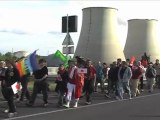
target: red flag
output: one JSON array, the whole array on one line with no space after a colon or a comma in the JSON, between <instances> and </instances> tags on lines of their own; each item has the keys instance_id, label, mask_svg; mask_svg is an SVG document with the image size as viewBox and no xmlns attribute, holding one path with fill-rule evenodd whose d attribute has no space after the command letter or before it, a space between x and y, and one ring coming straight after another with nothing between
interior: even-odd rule
<instances>
[{"instance_id":1,"label":"red flag","mask_svg":"<svg viewBox=\"0 0 160 120\"><path fill-rule=\"evenodd\" d=\"M132 56L130 63L130 65L134 65L133 64L136 59L135 56Z\"/></svg>"}]
</instances>

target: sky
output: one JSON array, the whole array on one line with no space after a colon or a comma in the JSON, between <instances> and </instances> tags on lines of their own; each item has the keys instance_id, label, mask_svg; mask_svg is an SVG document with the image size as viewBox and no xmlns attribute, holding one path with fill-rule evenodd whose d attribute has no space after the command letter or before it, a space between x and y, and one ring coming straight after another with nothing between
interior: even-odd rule
<instances>
[{"instance_id":1,"label":"sky","mask_svg":"<svg viewBox=\"0 0 160 120\"><path fill-rule=\"evenodd\" d=\"M75 48L76 48L80 33L81 29L82 19L82 9L88 7L113 7L118 9L118 20L117 18L120 42L123 48L125 44L127 33L127 20L132 19L155 19L160 20L160 13L159 15L160 7L160 1L156 0L152 1L124 0L115 1L117 0L108 1L110 0L87 0L89 1L83 0L49 0L51 1L45 0L17 0L19 1L11 0L4 0L6 1L1 0L0 3L0 51L1 53L21 51L22 50L32 52L37 49L38 49L37 53L40 55L48 55L56 52L56 50L62 50L62 43L67 33L61 33L62 21L62 16L71 15L78 15L78 32L72 33L71 32L71 36L75 44Z\"/></svg>"}]
</instances>

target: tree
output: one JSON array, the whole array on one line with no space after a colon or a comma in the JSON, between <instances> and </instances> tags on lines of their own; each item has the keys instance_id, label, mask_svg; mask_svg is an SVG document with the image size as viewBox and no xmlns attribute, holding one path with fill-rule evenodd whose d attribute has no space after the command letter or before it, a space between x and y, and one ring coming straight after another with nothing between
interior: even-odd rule
<instances>
[{"instance_id":1,"label":"tree","mask_svg":"<svg viewBox=\"0 0 160 120\"><path fill-rule=\"evenodd\" d=\"M0 61L4 61L5 59L5 58L4 54L0 53Z\"/></svg>"},{"instance_id":2,"label":"tree","mask_svg":"<svg viewBox=\"0 0 160 120\"><path fill-rule=\"evenodd\" d=\"M6 59L10 59L8 60L13 59L13 54L10 52L8 52L4 54L5 58Z\"/></svg>"}]
</instances>

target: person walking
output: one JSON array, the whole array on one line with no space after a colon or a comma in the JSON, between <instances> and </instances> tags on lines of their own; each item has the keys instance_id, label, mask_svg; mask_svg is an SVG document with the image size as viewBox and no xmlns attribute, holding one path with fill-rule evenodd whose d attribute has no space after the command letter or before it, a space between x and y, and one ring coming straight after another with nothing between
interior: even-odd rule
<instances>
[{"instance_id":1,"label":"person walking","mask_svg":"<svg viewBox=\"0 0 160 120\"><path fill-rule=\"evenodd\" d=\"M84 83L84 73L82 72L81 71L82 66L80 61L78 60L81 58L77 57L76 56L77 62L76 60L76 65L74 61L70 60L69 63L69 67L68 71L69 75L69 80L67 86L68 91L67 94L66 98L67 98L65 107L68 108L70 107L70 103L72 100L73 97L74 99L74 103L73 107L75 108L78 107L79 98L81 97L83 87Z\"/></svg>"},{"instance_id":2,"label":"person walking","mask_svg":"<svg viewBox=\"0 0 160 120\"><path fill-rule=\"evenodd\" d=\"M145 76L146 75L147 80L148 92L153 92L154 87L155 83L156 74L156 70L153 68L153 64L154 63L150 62L147 68L146 72Z\"/></svg>"},{"instance_id":3,"label":"person walking","mask_svg":"<svg viewBox=\"0 0 160 120\"><path fill-rule=\"evenodd\" d=\"M114 92L117 99L118 93L117 87L118 75L118 71L119 67L118 69L116 62L113 62L110 66L110 70L108 72L108 83L107 92L105 96L105 97L110 98L111 96L110 97L112 91L113 92Z\"/></svg>"},{"instance_id":4,"label":"person walking","mask_svg":"<svg viewBox=\"0 0 160 120\"><path fill-rule=\"evenodd\" d=\"M137 61L134 61L134 62L131 69L132 69L132 77L130 82L131 88L131 92L133 97L135 97L139 95L140 93L139 89L138 88L139 80L142 75L142 70L139 66Z\"/></svg>"},{"instance_id":5,"label":"person walking","mask_svg":"<svg viewBox=\"0 0 160 120\"><path fill-rule=\"evenodd\" d=\"M128 93L129 97L130 100L131 98L131 92L129 84L130 80L132 76L132 72L130 66L129 68L126 62L127 61L122 61L121 67L119 68L118 75L118 82L119 96L122 101L123 99L123 94L125 91L125 89Z\"/></svg>"},{"instance_id":6,"label":"person walking","mask_svg":"<svg viewBox=\"0 0 160 120\"><path fill-rule=\"evenodd\" d=\"M68 61L69 66L68 69L69 79L67 85L67 90L66 101L66 105L65 103L64 107L69 108L70 106L71 101L73 96L75 95L76 81L77 67L75 64L75 61L71 60Z\"/></svg>"},{"instance_id":7,"label":"person walking","mask_svg":"<svg viewBox=\"0 0 160 120\"><path fill-rule=\"evenodd\" d=\"M2 93L8 104L9 111L8 112L8 117L11 118L9 117L13 117L17 114L16 107L14 101L14 95L13 90L11 86L15 83L18 82L19 84L20 80L20 76L19 72L15 66L15 62L10 60L6 60L6 64L7 68L5 72L5 78L2 84L3 84L2 87Z\"/></svg>"},{"instance_id":8,"label":"person walking","mask_svg":"<svg viewBox=\"0 0 160 120\"><path fill-rule=\"evenodd\" d=\"M96 67L96 79L95 88L95 92L99 91L98 90L98 83L100 83L101 92L104 92L104 84L103 79L104 81L103 67L101 62L99 61Z\"/></svg>"},{"instance_id":9,"label":"person walking","mask_svg":"<svg viewBox=\"0 0 160 120\"><path fill-rule=\"evenodd\" d=\"M108 71L109 73L110 67L106 64L108 63L103 63L103 67L102 72L103 70L103 75L102 88L103 88L102 91L103 93L105 90L105 83L109 83L108 76Z\"/></svg>"},{"instance_id":10,"label":"person walking","mask_svg":"<svg viewBox=\"0 0 160 120\"><path fill-rule=\"evenodd\" d=\"M156 72L156 78L155 79L157 87L160 89L160 66L159 59L156 59L155 64L152 66L155 68Z\"/></svg>"},{"instance_id":11,"label":"person walking","mask_svg":"<svg viewBox=\"0 0 160 120\"><path fill-rule=\"evenodd\" d=\"M5 61L0 61L0 81L1 87L1 91L2 93L2 89L4 86L5 77L6 67ZM4 113L8 113L9 111L10 110L6 109L5 108ZM4 97L3 93L2 96Z\"/></svg>"},{"instance_id":12,"label":"person walking","mask_svg":"<svg viewBox=\"0 0 160 120\"><path fill-rule=\"evenodd\" d=\"M56 106L61 107L64 105L65 101L65 95L67 92L67 84L69 79L68 72L64 67L64 65L62 64L60 64L59 67L57 74L58 76L56 80L56 85L57 83L55 91L58 93L58 105Z\"/></svg>"},{"instance_id":13,"label":"person walking","mask_svg":"<svg viewBox=\"0 0 160 120\"><path fill-rule=\"evenodd\" d=\"M142 72L142 76L141 74L140 78L139 82L140 80L139 88L142 93L144 90L144 80L146 80L145 71L146 73L146 67L144 67L141 63L141 61L138 61L138 66L141 68Z\"/></svg>"},{"instance_id":14,"label":"person walking","mask_svg":"<svg viewBox=\"0 0 160 120\"><path fill-rule=\"evenodd\" d=\"M34 77L35 81L34 82L33 91L31 97L29 101L26 105L29 106L33 106L37 95L39 91L42 91L44 104L43 105L45 108L48 104L48 85L47 81L48 73L48 69L46 65L46 60L44 59L40 59L39 62L40 69L33 72Z\"/></svg>"},{"instance_id":15,"label":"person walking","mask_svg":"<svg viewBox=\"0 0 160 120\"><path fill-rule=\"evenodd\" d=\"M88 105L92 103L92 97L91 99L92 94L94 91L94 81L96 77L96 70L94 66L92 65L92 61L91 60L87 60L86 62L87 64L86 69L87 67L87 74L85 74L84 89L84 90L86 97L86 103L84 104Z\"/></svg>"}]
</instances>

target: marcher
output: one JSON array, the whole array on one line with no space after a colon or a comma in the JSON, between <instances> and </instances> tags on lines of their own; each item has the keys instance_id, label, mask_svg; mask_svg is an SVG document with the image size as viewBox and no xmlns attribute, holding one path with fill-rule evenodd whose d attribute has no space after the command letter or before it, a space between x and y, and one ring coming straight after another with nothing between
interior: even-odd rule
<instances>
[{"instance_id":1,"label":"marcher","mask_svg":"<svg viewBox=\"0 0 160 120\"><path fill-rule=\"evenodd\" d=\"M130 81L131 89L132 96L135 97L141 94L140 93L140 92L138 88L139 80L142 75L142 70L139 66L137 61L134 61L134 62L131 69L132 69L132 77Z\"/></svg>"},{"instance_id":2,"label":"marcher","mask_svg":"<svg viewBox=\"0 0 160 120\"><path fill-rule=\"evenodd\" d=\"M110 66L110 70L108 72L108 84L107 91L105 97L110 98L111 96L110 97L111 93L111 92L115 92L115 95L118 96L117 86L118 76L117 78L118 74L118 70L117 67L116 62L113 62Z\"/></svg>"},{"instance_id":3,"label":"marcher","mask_svg":"<svg viewBox=\"0 0 160 120\"><path fill-rule=\"evenodd\" d=\"M66 105L65 103L64 107L69 108L70 107L70 103L72 99L72 98L75 94L76 82L77 66L76 66L74 61L73 60L69 60L68 62L69 66L68 70L69 76L69 80L67 84L67 90L66 101Z\"/></svg>"},{"instance_id":4,"label":"marcher","mask_svg":"<svg viewBox=\"0 0 160 120\"><path fill-rule=\"evenodd\" d=\"M86 97L86 103L84 104L88 105L92 103L92 98L91 97L94 90L94 81L96 77L96 70L94 66L92 65L92 61L91 60L87 60L87 67L86 65L87 69L87 74L85 76L84 86L84 90Z\"/></svg>"},{"instance_id":5,"label":"marcher","mask_svg":"<svg viewBox=\"0 0 160 120\"><path fill-rule=\"evenodd\" d=\"M56 80L56 85L57 83L55 91L58 93L58 105L56 106L61 107L64 105L65 101L65 96L67 92L67 84L69 79L68 72L64 67L64 65L62 64L60 64L57 74L58 76Z\"/></svg>"},{"instance_id":6,"label":"marcher","mask_svg":"<svg viewBox=\"0 0 160 120\"><path fill-rule=\"evenodd\" d=\"M105 90L105 83L108 83L108 73L110 69L110 67L105 63L103 63L103 70L102 68L103 74L102 87L102 92L106 91Z\"/></svg>"},{"instance_id":7,"label":"marcher","mask_svg":"<svg viewBox=\"0 0 160 120\"><path fill-rule=\"evenodd\" d=\"M84 77L85 79L84 75L87 73L87 69L85 67L86 63L82 57L77 56L76 58L77 60L77 68L76 81L75 96L75 102L74 107L77 107L78 105L79 100L82 95L83 90L84 86Z\"/></svg>"},{"instance_id":8,"label":"marcher","mask_svg":"<svg viewBox=\"0 0 160 120\"><path fill-rule=\"evenodd\" d=\"M160 66L159 59L156 59L156 61L154 65L152 66L155 68L156 72L156 78L155 79L157 87L160 89Z\"/></svg>"},{"instance_id":9,"label":"marcher","mask_svg":"<svg viewBox=\"0 0 160 120\"><path fill-rule=\"evenodd\" d=\"M145 74L147 79L148 92L153 92L154 87L155 83L156 71L153 67L153 63L151 61L148 66Z\"/></svg>"},{"instance_id":10,"label":"marcher","mask_svg":"<svg viewBox=\"0 0 160 120\"><path fill-rule=\"evenodd\" d=\"M14 103L14 94L11 86L15 83L18 82L20 82L20 76L18 71L16 67L15 68L15 64L14 62L10 60L6 60L6 64L7 68L5 73L5 77L2 87L2 93L5 99L7 100L9 109L8 113L8 117L13 117L17 114L16 107Z\"/></svg>"},{"instance_id":11,"label":"marcher","mask_svg":"<svg viewBox=\"0 0 160 120\"><path fill-rule=\"evenodd\" d=\"M144 80L146 80L145 71L146 73L146 67L144 67L141 63L141 61L138 61L138 66L141 68L142 72L142 76L141 74L140 79L139 88L142 93L144 90Z\"/></svg>"},{"instance_id":12,"label":"marcher","mask_svg":"<svg viewBox=\"0 0 160 120\"><path fill-rule=\"evenodd\" d=\"M0 61L0 84L1 84L1 91L2 91L2 89L4 87L4 81L5 81L6 64L5 64L5 61ZM4 110L5 113L8 113L10 111L7 109ZM3 94L2 94L3 95ZM3 96L4 97L4 96Z\"/></svg>"},{"instance_id":13,"label":"marcher","mask_svg":"<svg viewBox=\"0 0 160 120\"><path fill-rule=\"evenodd\" d=\"M99 61L96 67L96 79L95 88L95 92L99 91L98 90L98 83L100 83L101 92L104 92L104 84L103 79L104 81L103 67L101 62Z\"/></svg>"},{"instance_id":14,"label":"marcher","mask_svg":"<svg viewBox=\"0 0 160 120\"><path fill-rule=\"evenodd\" d=\"M70 106L70 104L73 98L74 101L74 105L73 106L74 108L78 107L79 98L81 97L83 87L84 83L84 73L79 72L79 69L82 68L81 64L79 60L81 58L77 58L76 56L77 61L76 62L72 60L69 60L69 67L68 71L69 75L69 80L67 85L68 93L67 91L66 101L66 105L63 105L67 108L71 107Z\"/></svg>"},{"instance_id":15,"label":"marcher","mask_svg":"<svg viewBox=\"0 0 160 120\"><path fill-rule=\"evenodd\" d=\"M47 81L48 73L48 69L46 65L46 60L44 59L40 59L39 62L40 69L33 72L35 73L33 73L35 81L34 82L33 91L30 101L25 105L29 106L33 106L37 95L40 89L41 92L42 90L44 104L43 105L45 108L48 104L48 85Z\"/></svg>"},{"instance_id":16,"label":"marcher","mask_svg":"<svg viewBox=\"0 0 160 120\"><path fill-rule=\"evenodd\" d=\"M108 79L109 77L108 82L108 90L105 96L105 97L110 98L110 93L113 86L114 86L115 92L115 99L119 100L120 99L119 96L119 92L118 83L119 85L118 76L118 72L121 66L121 62L122 62L120 58L118 59L116 60L118 61L114 61L111 66L112 66L109 71L108 74Z\"/></svg>"},{"instance_id":17,"label":"marcher","mask_svg":"<svg viewBox=\"0 0 160 120\"><path fill-rule=\"evenodd\" d=\"M123 94L125 91L125 89L128 93L129 97L130 100L131 98L131 92L129 84L130 80L132 76L132 72L130 67L128 67L127 63L124 61L123 60L120 69L119 67L118 76L118 86L120 99L123 99Z\"/></svg>"}]
</instances>

